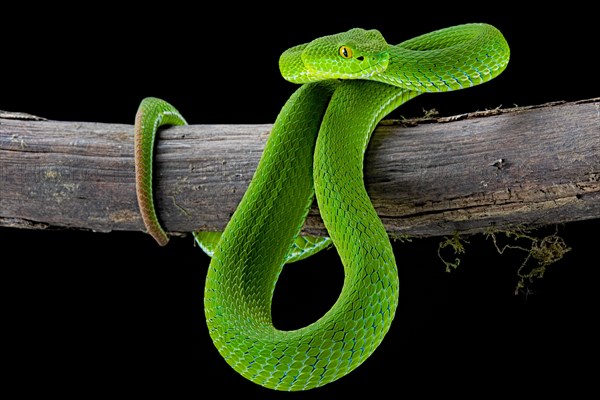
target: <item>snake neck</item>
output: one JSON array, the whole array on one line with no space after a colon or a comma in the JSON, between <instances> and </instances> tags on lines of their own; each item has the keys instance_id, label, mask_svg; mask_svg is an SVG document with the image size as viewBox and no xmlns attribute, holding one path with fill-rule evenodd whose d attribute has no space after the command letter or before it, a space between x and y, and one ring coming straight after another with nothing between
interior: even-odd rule
<instances>
[{"instance_id":1,"label":"snake neck","mask_svg":"<svg viewBox=\"0 0 600 400\"><path fill-rule=\"evenodd\" d=\"M493 26L486 24L466 24L432 32L390 47L390 62L387 69L383 73L372 76L373 80L411 90L422 92L441 92L461 89L471 87L489 81L498 75L506 68L509 58L509 47L501 33Z\"/></svg>"}]
</instances>

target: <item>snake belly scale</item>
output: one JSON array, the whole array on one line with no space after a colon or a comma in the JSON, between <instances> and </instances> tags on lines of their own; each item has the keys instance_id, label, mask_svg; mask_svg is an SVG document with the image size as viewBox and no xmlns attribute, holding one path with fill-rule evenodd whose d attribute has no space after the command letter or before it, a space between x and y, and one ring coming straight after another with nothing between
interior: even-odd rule
<instances>
[{"instance_id":1,"label":"snake belly scale","mask_svg":"<svg viewBox=\"0 0 600 400\"><path fill-rule=\"evenodd\" d=\"M397 107L421 93L450 91L469 87L492 80L507 67L510 51L505 39L497 29L487 24L465 24L433 31L396 45L388 45L379 31L355 28L343 33L323 37L285 51L280 58L280 70L285 80L301 84L279 113L254 176L238 207L223 232L194 232L196 241L212 258L206 279L204 302L206 320L210 335L218 351L232 368L248 379L267 388L282 390L305 390L321 386L345 376L373 353L390 328L398 303L399 284L395 258L388 236L366 192L363 179L363 158L371 135L379 121ZM274 328L271 317L271 302L278 277L285 264L314 254L332 242L344 266L344 284L338 299L328 312L312 324L294 331L282 331ZM145 98L139 107L135 127L136 182L139 207L148 232L163 246L169 239L158 220L152 196L152 155L157 129L165 124L182 125L186 121L173 106L157 98ZM315 196L329 238L301 237L300 232Z\"/></svg>"}]
</instances>

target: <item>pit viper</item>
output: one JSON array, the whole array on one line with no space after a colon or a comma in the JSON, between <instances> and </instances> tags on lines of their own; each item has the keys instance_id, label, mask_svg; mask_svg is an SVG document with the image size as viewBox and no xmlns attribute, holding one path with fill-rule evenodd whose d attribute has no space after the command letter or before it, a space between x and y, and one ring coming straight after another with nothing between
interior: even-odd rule
<instances>
[{"instance_id":1,"label":"pit viper","mask_svg":"<svg viewBox=\"0 0 600 400\"><path fill-rule=\"evenodd\" d=\"M210 335L218 351L231 367L249 380L268 388L287 391L306 390L324 385L350 373L374 352L390 328L398 304L399 282L394 253L387 233L370 200L363 181L363 158L372 133L381 119L402 104L422 93L450 91L474 86L492 80L507 67L510 50L500 30L486 23L472 23L437 30L390 46L379 31L355 28L342 33L322 37L287 50L280 56L279 67L284 79L301 85L292 95L278 114L251 182L223 233L195 232L195 240L212 257L206 278L204 297L205 316ZM315 253L331 244L336 248L344 268L344 284L338 299L328 312L312 324L296 330L282 331L272 326L271 303L277 279L284 265ZM163 125L181 125L187 122L171 104L157 98L145 98L140 104L134 124L137 198L146 230L163 246L169 239L160 224L154 207L152 185L153 148L158 128ZM315 197L329 237L302 237L301 229Z\"/></svg>"}]
</instances>

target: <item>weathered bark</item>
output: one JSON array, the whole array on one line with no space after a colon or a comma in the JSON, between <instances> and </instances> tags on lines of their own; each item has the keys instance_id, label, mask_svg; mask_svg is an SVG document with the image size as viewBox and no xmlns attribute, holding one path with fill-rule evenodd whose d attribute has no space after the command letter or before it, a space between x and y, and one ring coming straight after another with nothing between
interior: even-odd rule
<instances>
[{"instance_id":1,"label":"weathered bark","mask_svg":"<svg viewBox=\"0 0 600 400\"><path fill-rule=\"evenodd\" d=\"M468 233L480 232L490 227L538 226L600 217L600 98L585 101L472 113L447 118L406 121L385 121L377 128L366 155L365 176L367 190L388 231L391 235L438 236L458 231ZM36 120L24 114L0 112L0 226L28 228L69 227L100 231L123 230L143 230L135 196L132 125ZM219 230L226 224L250 181L272 125L193 125L167 128L160 132L156 160L156 201L160 217L168 231ZM323 233L324 229L315 206L304 229L313 233Z\"/></svg>"}]
</instances>

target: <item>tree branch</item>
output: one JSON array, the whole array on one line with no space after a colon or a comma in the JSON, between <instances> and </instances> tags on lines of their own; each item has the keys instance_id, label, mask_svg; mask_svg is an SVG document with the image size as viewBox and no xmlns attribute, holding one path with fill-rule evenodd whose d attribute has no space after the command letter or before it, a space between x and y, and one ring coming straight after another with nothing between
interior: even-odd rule
<instances>
[{"instance_id":1,"label":"tree branch","mask_svg":"<svg viewBox=\"0 0 600 400\"><path fill-rule=\"evenodd\" d=\"M384 121L378 126L366 155L365 176L366 186L375 207L391 235L435 236L450 234L455 231L474 233L491 227L499 229L521 226L539 226L600 217L600 98L583 101L471 113L447 118L401 121ZM135 199L133 145L132 125L38 120L25 114L0 112L0 226L40 229L54 227L68 227L100 231L123 230L143 230ZM156 199L159 215L168 231L222 230L246 190L272 125L193 125L167 128L160 132L156 158ZM304 228L307 233L325 233L315 205Z\"/></svg>"}]
</instances>

